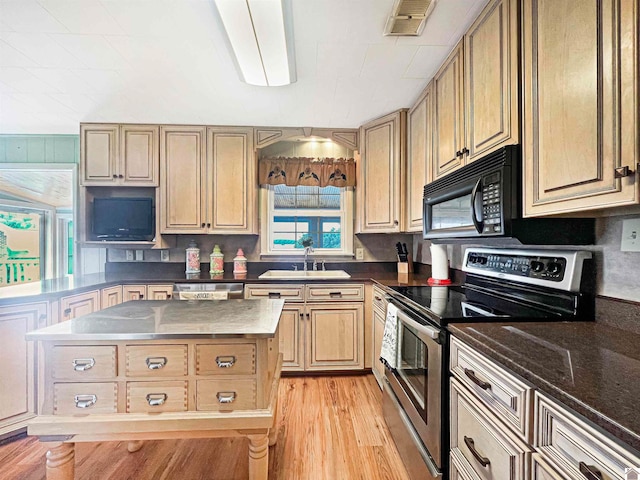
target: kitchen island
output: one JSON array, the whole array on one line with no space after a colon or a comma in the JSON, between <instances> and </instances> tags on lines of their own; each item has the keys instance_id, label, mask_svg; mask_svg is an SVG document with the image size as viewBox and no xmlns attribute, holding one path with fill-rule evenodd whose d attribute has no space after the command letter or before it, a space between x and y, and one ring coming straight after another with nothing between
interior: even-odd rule
<instances>
[{"instance_id":1,"label":"kitchen island","mask_svg":"<svg viewBox=\"0 0 640 480\"><path fill-rule=\"evenodd\" d=\"M275 442L278 385L282 361L278 345L278 327L284 300L177 301L130 301L27 334L28 340L41 342L45 357L44 386L38 398L39 414L28 426L28 434L38 436L41 441L55 442L46 455L47 479L72 479L74 475L74 444L79 442L129 441L129 451L137 451L145 440L156 439L246 436L249 440L249 479L267 479L268 446Z\"/></svg>"}]
</instances>

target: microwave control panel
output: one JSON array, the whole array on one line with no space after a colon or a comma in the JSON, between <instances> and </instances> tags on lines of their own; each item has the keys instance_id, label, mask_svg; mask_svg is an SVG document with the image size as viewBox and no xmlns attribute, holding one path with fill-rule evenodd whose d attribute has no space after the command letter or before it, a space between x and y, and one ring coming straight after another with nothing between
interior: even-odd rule
<instances>
[{"instance_id":1,"label":"microwave control panel","mask_svg":"<svg viewBox=\"0 0 640 480\"><path fill-rule=\"evenodd\" d=\"M500 175L500 171L483 178L482 199L482 209L483 219L482 234L501 234L503 230L502 220L503 216L501 199L502 197Z\"/></svg>"},{"instance_id":2,"label":"microwave control panel","mask_svg":"<svg viewBox=\"0 0 640 480\"><path fill-rule=\"evenodd\" d=\"M530 255L520 255L508 253L500 253L472 252L467 256L465 266L479 273L491 272L514 275L520 277L543 279L547 281L559 282L563 280L565 274L567 261L565 257L552 256Z\"/></svg>"}]
</instances>

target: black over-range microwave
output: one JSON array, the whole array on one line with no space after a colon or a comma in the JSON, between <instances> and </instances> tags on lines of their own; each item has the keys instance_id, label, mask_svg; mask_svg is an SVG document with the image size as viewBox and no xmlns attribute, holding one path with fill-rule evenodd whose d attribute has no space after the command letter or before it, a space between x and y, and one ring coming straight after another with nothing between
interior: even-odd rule
<instances>
[{"instance_id":1,"label":"black over-range microwave","mask_svg":"<svg viewBox=\"0 0 640 480\"><path fill-rule=\"evenodd\" d=\"M575 245L593 244L595 235L594 218L522 218L522 174L520 149L519 145L510 145L491 153L425 186L423 206L423 237L436 243L467 242L509 240L522 244Z\"/></svg>"}]
</instances>

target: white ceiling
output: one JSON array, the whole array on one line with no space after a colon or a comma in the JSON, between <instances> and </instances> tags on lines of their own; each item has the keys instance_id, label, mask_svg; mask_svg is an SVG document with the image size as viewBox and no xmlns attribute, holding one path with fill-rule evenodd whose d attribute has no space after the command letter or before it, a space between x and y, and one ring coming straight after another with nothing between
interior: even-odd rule
<instances>
[{"instance_id":1,"label":"white ceiling","mask_svg":"<svg viewBox=\"0 0 640 480\"><path fill-rule=\"evenodd\" d=\"M488 0L439 0L420 37L383 37L382 31L395 0L291 0L298 82L285 87L258 87L240 83L212 0L0 0L0 133L78 133L80 122L120 122L273 126L356 127L369 120L399 108L410 107L449 52Z\"/></svg>"}]
</instances>

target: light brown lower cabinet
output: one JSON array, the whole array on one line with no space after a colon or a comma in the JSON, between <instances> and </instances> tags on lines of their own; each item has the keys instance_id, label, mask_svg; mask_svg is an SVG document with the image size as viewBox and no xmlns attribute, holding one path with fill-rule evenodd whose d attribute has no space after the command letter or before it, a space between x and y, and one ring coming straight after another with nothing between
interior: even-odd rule
<instances>
[{"instance_id":1,"label":"light brown lower cabinet","mask_svg":"<svg viewBox=\"0 0 640 480\"><path fill-rule=\"evenodd\" d=\"M383 313L379 308L373 308L373 341L372 364L372 370L380 386L385 375L385 368L379 358L380 356L386 318L386 313Z\"/></svg>"},{"instance_id":2,"label":"light brown lower cabinet","mask_svg":"<svg viewBox=\"0 0 640 480\"><path fill-rule=\"evenodd\" d=\"M173 292L173 285L147 285L147 299L152 300L167 300L172 298Z\"/></svg>"},{"instance_id":3,"label":"light brown lower cabinet","mask_svg":"<svg viewBox=\"0 0 640 480\"><path fill-rule=\"evenodd\" d=\"M0 438L4 435L25 427L27 421L35 416L37 410L35 396L37 377L35 373L37 356L32 342L26 342L25 334L29 331L46 326L48 315L48 306L46 302L10 306L0 307L0 365L2 365L2 394L0 394Z\"/></svg>"},{"instance_id":4,"label":"light brown lower cabinet","mask_svg":"<svg viewBox=\"0 0 640 480\"><path fill-rule=\"evenodd\" d=\"M136 300L145 300L147 292L147 285L123 285L123 302L131 301Z\"/></svg>"},{"instance_id":5,"label":"light brown lower cabinet","mask_svg":"<svg viewBox=\"0 0 640 480\"><path fill-rule=\"evenodd\" d=\"M278 284L245 284L245 298L281 298L286 300L280 323L279 332L280 351L283 355L283 371L316 371L361 370L365 369L364 354L364 284L330 284L319 283L306 285Z\"/></svg>"},{"instance_id":6,"label":"light brown lower cabinet","mask_svg":"<svg viewBox=\"0 0 640 480\"><path fill-rule=\"evenodd\" d=\"M101 309L107 308L122 303L122 285L113 286L101 289Z\"/></svg>"},{"instance_id":7,"label":"light brown lower cabinet","mask_svg":"<svg viewBox=\"0 0 640 480\"><path fill-rule=\"evenodd\" d=\"M135 300L167 300L172 298L173 290L173 285L125 285L122 287L123 291L123 301L125 302Z\"/></svg>"},{"instance_id":8,"label":"light brown lower cabinet","mask_svg":"<svg viewBox=\"0 0 640 480\"><path fill-rule=\"evenodd\" d=\"M75 295L64 297L60 299L60 321L65 321L100 310L100 292L96 290Z\"/></svg>"}]
</instances>

